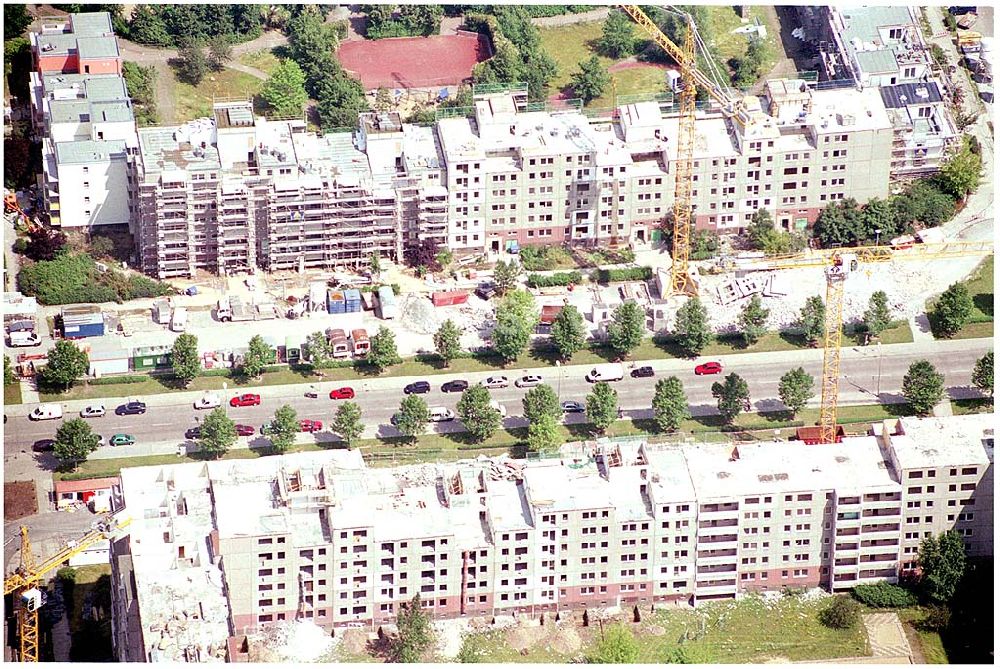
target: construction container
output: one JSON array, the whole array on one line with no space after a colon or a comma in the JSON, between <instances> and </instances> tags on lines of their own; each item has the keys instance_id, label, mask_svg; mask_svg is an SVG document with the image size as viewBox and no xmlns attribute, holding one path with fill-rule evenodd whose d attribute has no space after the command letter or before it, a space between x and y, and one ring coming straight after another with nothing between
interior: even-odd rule
<instances>
[{"instance_id":1,"label":"construction container","mask_svg":"<svg viewBox=\"0 0 1000 669\"><path fill-rule=\"evenodd\" d=\"M343 291L339 290L329 290L327 304L328 312L332 314L341 314L346 312L346 299Z\"/></svg>"},{"instance_id":2,"label":"construction container","mask_svg":"<svg viewBox=\"0 0 1000 669\"><path fill-rule=\"evenodd\" d=\"M346 333L343 329L335 328L331 328L325 331L327 338L332 350L332 354L334 358L343 358L350 356L350 347Z\"/></svg>"},{"instance_id":3,"label":"construction container","mask_svg":"<svg viewBox=\"0 0 1000 669\"><path fill-rule=\"evenodd\" d=\"M170 323L172 309L170 301L167 299L157 299L153 301L152 307L153 319L156 324L166 325Z\"/></svg>"},{"instance_id":4,"label":"construction container","mask_svg":"<svg viewBox=\"0 0 1000 669\"><path fill-rule=\"evenodd\" d=\"M301 358L301 344L297 336L291 335L286 337L285 342L285 362L289 364L296 364Z\"/></svg>"},{"instance_id":5,"label":"construction container","mask_svg":"<svg viewBox=\"0 0 1000 669\"><path fill-rule=\"evenodd\" d=\"M373 311L375 308L377 300L376 294L372 291L361 292L362 308L366 311Z\"/></svg>"},{"instance_id":6,"label":"construction container","mask_svg":"<svg viewBox=\"0 0 1000 669\"><path fill-rule=\"evenodd\" d=\"M167 368L172 367L172 347L168 346L154 346L150 347L137 347L132 350L131 365L133 370L138 371Z\"/></svg>"},{"instance_id":7,"label":"construction container","mask_svg":"<svg viewBox=\"0 0 1000 669\"><path fill-rule=\"evenodd\" d=\"M796 438L806 444L811 445L819 444L822 434L820 426L807 426L797 428L796 433ZM845 435L843 427L838 425L836 429L836 435L835 440L839 443Z\"/></svg>"},{"instance_id":8,"label":"construction container","mask_svg":"<svg viewBox=\"0 0 1000 669\"><path fill-rule=\"evenodd\" d=\"M378 291L379 315L381 319L394 319L398 314L398 308L393 290L390 286L381 286Z\"/></svg>"},{"instance_id":9,"label":"construction container","mask_svg":"<svg viewBox=\"0 0 1000 669\"><path fill-rule=\"evenodd\" d=\"M308 301L308 307L310 312L325 312L327 309L327 303L325 299L327 288L325 282L313 282L309 284Z\"/></svg>"},{"instance_id":10,"label":"construction container","mask_svg":"<svg viewBox=\"0 0 1000 669\"><path fill-rule=\"evenodd\" d=\"M64 307L61 311L64 337L71 339L100 336L105 335L105 325L102 310L96 305L80 305L76 306Z\"/></svg>"},{"instance_id":11,"label":"construction container","mask_svg":"<svg viewBox=\"0 0 1000 669\"><path fill-rule=\"evenodd\" d=\"M349 313L360 312L362 309L361 291L353 288L344 290L345 302L345 310Z\"/></svg>"},{"instance_id":12,"label":"construction container","mask_svg":"<svg viewBox=\"0 0 1000 669\"><path fill-rule=\"evenodd\" d=\"M452 291L437 291L432 294L432 301L435 307L463 304L468 301L468 292L460 290L454 290Z\"/></svg>"},{"instance_id":13,"label":"construction container","mask_svg":"<svg viewBox=\"0 0 1000 669\"><path fill-rule=\"evenodd\" d=\"M367 355L370 349L370 342L368 334L365 329L354 329L351 333L351 338L354 356L361 357Z\"/></svg>"}]
</instances>

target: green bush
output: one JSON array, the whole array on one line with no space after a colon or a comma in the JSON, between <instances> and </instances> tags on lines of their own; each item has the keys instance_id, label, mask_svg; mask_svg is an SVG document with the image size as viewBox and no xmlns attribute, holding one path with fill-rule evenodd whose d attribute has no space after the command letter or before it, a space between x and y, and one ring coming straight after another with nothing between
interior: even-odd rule
<instances>
[{"instance_id":1,"label":"green bush","mask_svg":"<svg viewBox=\"0 0 1000 669\"><path fill-rule=\"evenodd\" d=\"M951 611L947 606L941 605L936 605L928 608L926 616L916 624L921 631L935 632L940 633L946 630L950 626L952 616Z\"/></svg>"},{"instance_id":2,"label":"green bush","mask_svg":"<svg viewBox=\"0 0 1000 669\"><path fill-rule=\"evenodd\" d=\"M559 286L566 286L572 284L580 284L584 278L579 271L572 271L570 272L559 272L551 275L529 274L527 280L527 286L534 288L539 288Z\"/></svg>"},{"instance_id":3,"label":"green bush","mask_svg":"<svg viewBox=\"0 0 1000 669\"><path fill-rule=\"evenodd\" d=\"M144 375L124 375L122 376L114 376L97 378L88 381L88 385L106 385L129 384L142 383L148 381L151 377Z\"/></svg>"},{"instance_id":4,"label":"green bush","mask_svg":"<svg viewBox=\"0 0 1000 669\"><path fill-rule=\"evenodd\" d=\"M884 582L872 584L864 584L853 587L852 596L861 603L872 608L904 608L917 605L918 599L916 595L906 588Z\"/></svg>"},{"instance_id":5,"label":"green bush","mask_svg":"<svg viewBox=\"0 0 1000 669\"><path fill-rule=\"evenodd\" d=\"M619 269L599 269L594 273L599 283L606 284L611 282L634 281L643 281L651 279L653 274L651 267L647 266L646 266Z\"/></svg>"},{"instance_id":6,"label":"green bush","mask_svg":"<svg viewBox=\"0 0 1000 669\"><path fill-rule=\"evenodd\" d=\"M857 602L846 596L837 596L831 604L819 614L819 621L825 626L834 629L851 629L859 623L861 608Z\"/></svg>"},{"instance_id":7,"label":"green bush","mask_svg":"<svg viewBox=\"0 0 1000 669\"><path fill-rule=\"evenodd\" d=\"M138 274L126 275L115 270L98 271L94 260L88 255L76 253L62 253L52 260L32 263L24 266L17 275L18 287L22 293L35 297L44 305L54 305L84 303L118 302L145 297L154 297L172 294L176 292L171 286Z\"/></svg>"},{"instance_id":8,"label":"green bush","mask_svg":"<svg viewBox=\"0 0 1000 669\"><path fill-rule=\"evenodd\" d=\"M66 583L75 583L77 579L77 570L72 567L64 567L57 570L56 577Z\"/></svg>"}]
</instances>

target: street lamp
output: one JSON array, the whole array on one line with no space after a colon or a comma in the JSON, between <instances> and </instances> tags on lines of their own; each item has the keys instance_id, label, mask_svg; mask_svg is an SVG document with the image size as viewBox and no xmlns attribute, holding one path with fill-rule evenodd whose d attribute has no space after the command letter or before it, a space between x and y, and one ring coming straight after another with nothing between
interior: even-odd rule
<instances>
[{"instance_id":1,"label":"street lamp","mask_svg":"<svg viewBox=\"0 0 1000 669\"><path fill-rule=\"evenodd\" d=\"M879 242L880 234L882 230L880 228L876 228L875 233L876 231L876 247L880 246L879 245Z\"/></svg>"},{"instance_id":2,"label":"street lamp","mask_svg":"<svg viewBox=\"0 0 1000 669\"><path fill-rule=\"evenodd\" d=\"M876 397L880 396L880 391L881 369L882 364L881 347L881 342L877 340L876 345L877 349L878 363Z\"/></svg>"}]
</instances>

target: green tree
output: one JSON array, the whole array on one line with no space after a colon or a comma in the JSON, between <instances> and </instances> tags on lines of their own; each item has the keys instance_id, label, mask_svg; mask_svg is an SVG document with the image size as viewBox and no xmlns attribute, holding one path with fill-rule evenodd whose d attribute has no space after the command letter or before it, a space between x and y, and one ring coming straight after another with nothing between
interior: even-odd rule
<instances>
[{"instance_id":1,"label":"green tree","mask_svg":"<svg viewBox=\"0 0 1000 669\"><path fill-rule=\"evenodd\" d=\"M864 231L866 241L874 242L883 240L887 241L901 232L895 219L893 207L890 201L877 198L872 198L862 207L860 215L861 227Z\"/></svg>"},{"instance_id":2,"label":"green tree","mask_svg":"<svg viewBox=\"0 0 1000 669\"><path fill-rule=\"evenodd\" d=\"M234 421L230 419L223 408L218 407L206 416L202 424L198 442L200 449L213 456L218 457L224 454L235 443L238 437Z\"/></svg>"},{"instance_id":3,"label":"green tree","mask_svg":"<svg viewBox=\"0 0 1000 669\"><path fill-rule=\"evenodd\" d=\"M189 333L182 333L176 338L172 349L172 367L174 376L187 387L193 379L197 377L201 370L201 365L198 355L198 341L196 336Z\"/></svg>"},{"instance_id":4,"label":"green tree","mask_svg":"<svg viewBox=\"0 0 1000 669\"><path fill-rule=\"evenodd\" d=\"M933 323L939 334L949 337L954 336L968 321L972 314L974 306L973 300L967 286L962 283L954 283L939 297L930 316Z\"/></svg>"},{"instance_id":5,"label":"green tree","mask_svg":"<svg viewBox=\"0 0 1000 669\"><path fill-rule=\"evenodd\" d=\"M712 334L708 322L707 310L698 297L692 297L685 302L676 313L675 336L678 343L685 352L692 357L698 355L712 339Z\"/></svg>"},{"instance_id":6,"label":"green tree","mask_svg":"<svg viewBox=\"0 0 1000 669\"><path fill-rule=\"evenodd\" d=\"M765 331L765 325L770 312L769 310L763 307L759 296L754 294L744 308L739 318L739 323L741 330L741 334L747 346L752 345L758 341Z\"/></svg>"},{"instance_id":7,"label":"green tree","mask_svg":"<svg viewBox=\"0 0 1000 669\"><path fill-rule=\"evenodd\" d=\"M503 303L497 308L497 318L492 337L494 350L507 362L515 360L525 349L530 341L532 329L516 310L509 307L505 307Z\"/></svg>"},{"instance_id":8,"label":"green tree","mask_svg":"<svg viewBox=\"0 0 1000 669\"><path fill-rule=\"evenodd\" d=\"M976 361L972 377L973 384L983 392L992 396L994 391L993 370L993 361L994 355L993 351L990 351Z\"/></svg>"},{"instance_id":9,"label":"green tree","mask_svg":"<svg viewBox=\"0 0 1000 669\"><path fill-rule=\"evenodd\" d=\"M394 332L385 326L380 326L378 332L370 338L370 347L367 357L368 363L374 366L380 374L389 366L400 364L402 361L398 353L396 345Z\"/></svg>"},{"instance_id":10,"label":"green tree","mask_svg":"<svg viewBox=\"0 0 1000 669\"><path fill-rule=\"evenodd\" d=\"M542 453L551 453L556 451L560 445L562 440L559 428L560 422L550 414L544 414L539 419L529 421L527 441L529 449Z\"/></svg>"},{"instance_id":11,"label":"green tree","mask_svg":"<svg viewBox=\"0 0 1000 669\"><path fill-rule=\"evenodd\" d=\"M72 342L68 340L59 340L49 352L46 366L39 372L39 376L44 385L67 388L71 387L76 380L87 373L89 369L89 356Z\"/></svg>"},{"instance_id":12,"label":"green tree","mask_svg":"<svg viewBox=\"0 0 1000 669\"><path fill-rule=\"evenodd\" d=\"M316 331L307 336L305 347L308 353L309 360L317 367L324 365L333 359L333 350L328 338L323 331Z\"/></svg>"},{"instance_id":13,"label":"green tree","mask_svg":"<svg viewBox=\"0 0 1000 669\"><path fill-rule=\"evenodd\" d=\"M617 59L631 56L634 52L636 39L634 33L634 26L631 18L621 11L613 11L604 22L602 36L597 47L607 56Z\"/></svg>"},{"instance_id":14,"label":"green tree","mask_svg":"<svg viewBox=\"0 0 1000 669\"><path fill-rule=\"evenodd\" d=\"M259 378L263 373L269 361L273 359L274 355L274 351L263 339L260 335L255 335L248 341L248 350L244 355L241 367L242 373L246 376L252 378Z\"/></svg>"},{"instance_id":15,"label":"green tree","mask_svg":"<svg viewBox=\"0 0 1000 669\"><path fill-rule=\"evenodd\" d=\"M608 326L609 343L620 359L624 359L641 344L644 335L646 331L645 324L646 315L644 309L632 301L625 301L613 311L611 322Z\"/></svg>"},{"instance_id":16,"label":"green tree","mask_svg":"<svg viewBox=\"0 0 1000 669\"><path fill-rule=\"evenodd\" d=\"M404 435L412 439L423 433L430 419L430 412L426 402L419 395L408 395L401 401L399 411L396 416L396 428Z\"/></svg>"},{"instance_id":17,"label":"green tree","mask_svg":"<svg viewBox=\"0 0 1000 669\"><path fill-rule=\"evenodd\" d=\"M934 366L927 360L919 360L911 364L903 378L902 389L902 394L915 412L920 415L928 415L945 396L944 379L943 374L938 373Z\"/></svg>"},{"instance_id":18,"label":"green tree","mask_svg":"<svg viewBox=\"0 0 1000 669\"><path fill-rule=\"evenodd\" d=\"M369 257L369 270L373 277L377 278L381 276L382 268L380 256L377 252L372 252Z\"/></svg>"},{"instance_id":19,"label":"green tree","mask_svg":"<svg viewBox=\"0 0 1000 669\"><path fill-rule=\"evenodd\" d=\"M863 323L868 333L877 338L886 330L891 322L891 315L888 305L888 298L886 293L880 290L873 293L870 298L868 307L863 316Z\"/></svg>"},{"instance_id":20,"label":"green tree","mask_svg":"<svg viewBox=\"0 0 1000 669\"><path fill-rule=\"evenodd\" d=\"M274 70L265 83L261 91L261 97L269 106L277 117L300 117L308 98L305 88L305 75L299 65L294 60L283 60Z\"/></svg>"},{"instance_id":21,"label":"green tree","mask_svg":"<svg viewBox=\"0 0 1000 669\"><path fill-rule=\"evenodd\" d=\"M173 39L166 29L165 23L160 15L159 8L155 5L136 4L129 24L128 35L129 39L138 43L157 46L169 46L173 44Z\"/></svg>"},{"instance_id":22,"label":"green tree","mask_svg":"<svg viewBox=\"0 0 1000 669\"><path fill-rule=\"evenodd\" d=\"M501 297L505 295L516 286L518 277L521 272L521 268L519 264L516 260L512 259L508 261L498 260L494 267L494 281L497 292Z\"/></svg>"},{"instance_id":23,"label":"green tree","mask_svg":"<svg viewBox=\"0 0 1000 669\"><path fill-rule=\"evenodd\" d=\"M942 190L957 200L962 200L978 186L981 178L982 170L982 158L980 154L974 151L970 140L970 136L966 135L960 148L954 151L947 160L943 163L937 176L937 180Z\"/></svg>"},{"instance_id":24,"label":"green tree","mask_svg":"<svg viewBox=\"0 0 1000 669\"><path fill-rule=\"evenodd\" d=\"M363 433L364 425L361 419L362 414L360 406L354 402L347 401L340 405L332 421L331 425L332 431L340 435L343 440L350 446L352 442L360 437Z\"/></svg>"},{"instance_id":25,"label":"green tree","mask_svg":"<svg viewBox=\"0 0 1000 669\"><path fill-rule=\"evenodd\" d=\"M766 47L764 41L758 38L751 38L746 52L743 58L733 58L728 62L734 71L732 79L735 86L742 89L746 89L757 83L762 65L766 55Z\"/></svg>"},{"instance_id":26,"label":"green tree","mask_svg":"<svg viewBox=\"0 0 1000 669\"><path fill-rule=\"evenodd\" d=\"M316 108L320 123L323 128L352 128L356 126L358 115L368 109L367 101L364 96L364 88L358 80L351 77L334 61L327 61L323 64L329 68L321 73L314 87L315 91L314 97L319 101Z\"/></svg>"},{"instance_id":27,"label":"green tree","mask_svg":"<svg viewBox=\"0 0 1000 669\"><path fill-rule=\"evenodd\" d=\"M921 569L921 588L926 596L935 602L946 603L951 601L966 570L966 552L963 539L958 532L951 530L936 537L932 536L925 538L921 543L918 555L918 563Z\"/></svg>"},{"instance_id":28,"label":"green tree","mask_svg":"<svg viewBox=\"0 0 1000 669\"><path fill-rule=\"evenodd\" d=\"M440 24L445 10L441 5L431 4L405 4L400 7L400 22L406 27L409 34L415 36L429 36L438 34L440 30Z\"/></svg>"},{"instance_id":29,"label":"green tree","mask_svg":"<svg viewBox=\"0 0 1000 669\"><path fill-rule=\"evenodd\" d=\"M423 655L431 646L434 639L433 630L428 614L422 609L420 596L418 592L409 603L401 604L396 621L398 634L393 640L390 647L390 661L397 663L417 663L422 661Z\"/></svg>"},{"instance_id":30,"label":"green tree","mask_svg":"<svg viewBox=\"0 0 1000 669\"><path fill-rule=\"evenodd\" d=\"M751 399L747 382L736 373L731 373L725 378L723 383L716 382L711 386L712 394L717 400L718 409L727 424L732 424L735 419L746 407Z\"/></svg>"},{"instance_id":31,"label":"green tree","mask_svg":"<svg viewBox=\"0 0 1000 669\"><path fill-rule=\"evenodd\" d=\"M544 416L550 416L556 419L561 418L563 414L558 395L552 387L546 384L542 384L529 390L522 398L523 417L531 423L538 421Z\"/></svg>"},{"instance_id":32,"label":"green tree","mask_svg":"<svg viewBox=\"0 0 1000 669\"><path fill-rule=\"evenodd\" d=\"M194 41L179 49L177 71L181 80L194 86L199 85L209 69L208 61L205 55L204 50L200 42Z\"/></svg>"},{"instance_id":33,"label":"green tree","mask_svg":"<svg viewBox=\"0 0 1000 669\"><path fill-rule=\"evenodd\" d=\"M447 319L440 327L434 335L433 339L436 351L438 355L444 362L446 367L450 366L450 362L460 354L461 350L461 331L451 319Z\"/></svg>"},{"instance_id":34,"label":"green tree","mask_svg":"<svg viewBox=\"0 0 1000 669\"><path fill-rule=\"evenodd\" d=\"M801 312L799 323L803 330L804 336L809 343L814 344L822 337L825 327L825 306L821 297L819 295L808 298L806 303Z\"/></svg>"},{"instance_id":35,"label":"green tree","mask_svg":"<svg viewBox=\"0 0 1000 669\"><path fill-rule=\"evenodd\" d=\"M565 305L555 318L551 326L550 339L555 345L561 358L565 361L569 360L575 353L583 348L586 342L586 330L583 318L578 309L572 305Z\"/></svg>"},{"instance_id":36,"label":"green tree","mask_svg":"<svg viewBox=\"0 0 1000 669\"><path fill-rule=\"evenodd\" d=\"M6 386L15 384L17 381L9 356L4 355L4 385Z\"/></svg>"},{"instance_id":37,"label":"green tree","mask_svg":"<svg viewBox=\"0 0 1000 669\"><path fill-rule=\"evenodd\" d=\"M468 430L478 442L483 442L490 438L501 426L502 419L499 411L491 405L491 397L489 392L484 386L476 384L471 386L463 392L462 396L457 405L457 412L458 416Z\"/></svg>"},{"instance_id":38,"label":"green tree","mask_svg":"<svg viewBox=\"0 0 1000 669\"><path fill-rule=\"evenodd\" d=\"M832 603L820 613L819 618L821 623L825 626L834 629L851 629L857 626L860 619L861 607L855 600L845 595L839 595L833 599Z\"/></svg>"},{"instance_id":39,"label":"green tree","mask_svg":"<svg viewBox=\"0 0 1000 669\"><path fill-rule=\"evenodd\" d=\"M847 198L830 203L822 209L813 226L813 234L825 248L837 244L848 246L866 238L866 233L858 203L852 198Z\"/></svg>"},{"instance_id":40,"label":"green tree","mask_svg":"<svg viewBox=\"0 0 1000 669\"><path fill-rule=\"evenodd\" d=\"M4 41L20 37L31 23L32 19L31 15L27 12L26 5L20 4L5 4L3 9L4 23Z\"/></svg>"},{"instance_id":41,"label":"green tree","mask_svg":"<svg viewBox=\"0 0 1000 669\"><path fill-rule=\"evenodd\" d=\"M269 436L274 450L280 453L287 451L294 444L300 426L295 409L286 403L276 410L270 425Z\"/></svg>"},{"instance_id":42,"label":"green tree","mask_svg":"<svg viewBox=\"0 0 1000 669\"><path fill-rule=\"evenodd\" d=\"M603 433L612 425L619 415L618 398L617 392L607 382L600 382L595 384L592 391L586 398L586 414L588 419L599 432Z\"/></svg>"},{"instance_id":43,"label":"green tree","mask_svg":"<svg viewBox=\"0 0 1000 669\"><path fill-rule=\"evenodd\" d=\"M683 421L691 417L688 403L681 380L674 375L666 379L659 380L656 385L652 405L655 420L659 429L664 432L673 432L679 429Z\"/></svg>"},{"instance_id":44,"label":"green tree","mask_svg":"<svg viewBox=\"0 0 1000 669\"><path fill-rule=\"evenodd\" d=\"M54 449L54 454L62 468L73 468L86 461L89 454L98 448L99 436L93 433L89 424L81 418L74 418L64 422L56 431Z\"/></svg>"},{"instance_id":45,"label":"green tree","mask_svg":"<svg viewBox=\"0 0 1000 669\"><path fill-rule=\"evenodd\" d=\"M345 76L333 55L340 43L333 25L327 23L316 5L306 5L299 13L289 20L286 33L289 37L289 53L292 59L299 64L305 75L309 94L321 102L325 99L321 94L321 85L324 81L328 83Z\"/></svg>"},{"instance_id":46,"label":"green tree","mask_svg":"<svg viewBox=\"0 0 1000 669\"><path fill-rule=\"evenodd\" d=\"M579 70L571 76L570 84L576 96L582 99L585 105L595 98L600 97L611 82L611 78L606 68L601 63L598 57L595 55L590 58L579 63Z\"/></svg>"},{"instance_id":47,"label":"green tree","mask_svg":"<svg viewBox=\"0 0 1000 669\"><path fill-rule=\"evenodd\" d=\"M232 57L232 46L228 38L223 35L218 35L211 37L208 41L208 56L207 61L212 70L219 71L224 69L226 64Z\"/></svg>"},{"instance_id":48,"label":"green tree","mask_svg":"<svg viewBox=\"0 0 1000 669\"><path fill-rule=\"evenodd\" d=\"M915 222L927 227L938 226L951 218L955 212L955 201L947 194L938 189L936 182L929 179L922 179L914 182L901 194L892 198L891 201L896 230L903 233L912 231Z\"/></svg>"},{"instance_id":49,"label":"green tree","mask_svg":"<svg viewBox=\"0 0 1000 669\"><path fill-rule=\"evenodd\" d=\"M588 659L588 663L601 664L634 664L638 661L639 645L632 632L624 625L619 623L609 626L604 632L593 653Z\"/></svg>"},{"instance_id":50,"label":"green tree","mask_svg":"<svg viewBox=\"0 0 1000 669\"><path fill-rule=\"evenodd\" d=\"M806 404L813 393L814 379L801 366L787 372L781 377L778 391L780 399L791 412L794 417Z\"/></svg>"}]
</instances>

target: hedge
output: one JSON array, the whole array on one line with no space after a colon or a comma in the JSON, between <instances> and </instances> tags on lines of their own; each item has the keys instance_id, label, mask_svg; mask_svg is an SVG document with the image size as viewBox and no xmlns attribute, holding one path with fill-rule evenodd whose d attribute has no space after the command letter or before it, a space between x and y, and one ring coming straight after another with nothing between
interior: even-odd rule
<instances>
[{"instance_id":1,"label":"hedge","mask_svg":"<svg viewBox=\"0 0 1000 669\"><path fill-rule=\"evenodd\" d=\"M584 278L579 271L572 271L570 272L560 272L550 275L546 275L533 273L528 275L527 281L527 285L532 288L539 288L561 286L566 286L572 284L580 284Z\"/></svg>"},{"instance_id":2,"label":"hedge","mask_svg":"<svg viewBox=\"0 0 1000 669\"><path fill-rule=\"evenodd\" d=\"M852 595L858 601L872 608L882 609L891 608L905 608L918 605L918 598L912 591L900 586L882 582L880 583L858 585L853 588Z\"/></svg>"},{"instance_id":3,"label":"hedge","mask_svg":"<svg viewBox=\"0 0 1000 669\"><path fill-rule=\"evenodd\" d=\"M150 376L140 375L124 375L122 376L114 376L97 378L86 381L90 385L105 385L128 384L143 383L149 380Z\"/></svg>"},{"instance_id":4,"label":"hedge","mask_svg":"<svg viewBox=\"0 0 1000 669\"><path fill-rule=\"evenodd\" d=\"M651 279L653 275L652 267L646 266L641 266L621 269L600 269L595 272L594 275L599 283L606 284L611 282L634 281L643 281Z\"/></svg>"}]
</instances>

